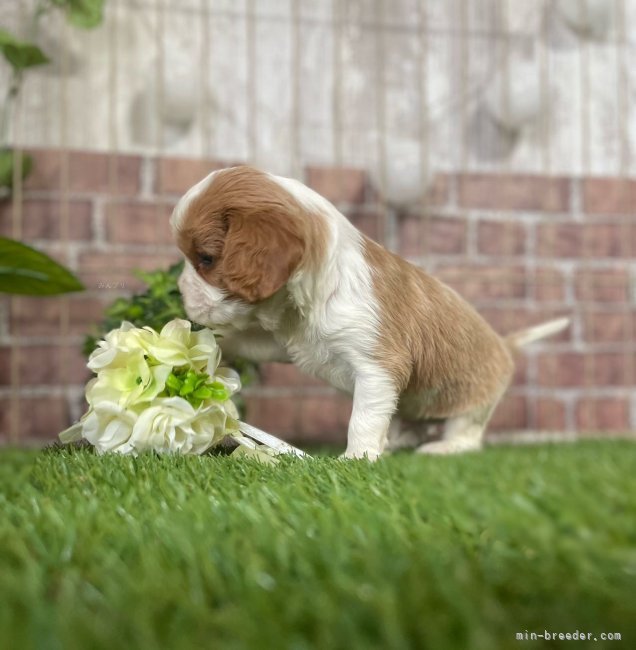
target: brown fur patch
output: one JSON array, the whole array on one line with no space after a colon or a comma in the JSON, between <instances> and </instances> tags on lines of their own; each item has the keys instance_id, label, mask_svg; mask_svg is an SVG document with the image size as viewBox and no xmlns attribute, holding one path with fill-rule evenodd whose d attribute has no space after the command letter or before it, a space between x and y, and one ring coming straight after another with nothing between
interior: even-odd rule
<instances>
[{"instance_id":1,"label":"brown fur patch","mask_svg":"<svg viewBox=\"0 0 636 650\"><path fill-rule=\"evenodd\" d=\"M264 173L247 165L218 171L209 187L192 201L178 229L177 237L178 245L199 273L210 285L221 288L251 304L268 298L285 284L293 272L298 268L317 269L326 248L326 226L319 215L309 213L282 187Z\"/></svg>"},{"instance_id":2,"label":"brown fur patch","mask_svg":"<svg viewBox=\"0 0 636 650\"><path fill-rule=\"evenodd\" d=\"M374 289L381 308L381 329L377 359L393 376L402 395L398 411L408 418L445 418L461 414L480 406L484 407L497 401L509 383L513 368L512 358L504 342L472 307L449 287L365 237L364 253L372 271Z\"/></svg>"}]
</instances>

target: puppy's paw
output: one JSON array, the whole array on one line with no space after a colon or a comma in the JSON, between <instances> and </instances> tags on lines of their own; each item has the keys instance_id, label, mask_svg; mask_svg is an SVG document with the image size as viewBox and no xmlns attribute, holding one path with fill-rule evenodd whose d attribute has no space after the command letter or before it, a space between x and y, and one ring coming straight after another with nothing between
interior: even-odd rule
<instances>
[{"instance_id":1,"label":"puppy's paw","mask_svg":"<svg viewBox=\"0 0 636 650\"><path fill-rule=\"evenodd\" d=\"M470 438L460 439L435 441L422 445L415 451L419 453L435 455L445 455L461 453L472 451L477 451L481 449L481 442Z\"/></svg>"}]
</instances>

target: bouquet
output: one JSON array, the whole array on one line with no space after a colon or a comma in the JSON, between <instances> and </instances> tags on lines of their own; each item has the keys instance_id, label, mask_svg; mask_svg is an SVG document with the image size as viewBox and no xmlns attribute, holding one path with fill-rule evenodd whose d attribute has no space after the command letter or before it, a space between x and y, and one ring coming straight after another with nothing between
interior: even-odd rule
<instances>
[{"instance_id":1,"label":"bouquet","mask_svg":"<svg viewBox=\"0 0 636 650\"><path fill-rule=\"evenodd\" d=\"M90 356L87 365L97 375L86 386L86 398L90 408L79 421L58 435L63 443L85 439L94 446L98 453L114 452L124 454L152 451L163 453L200 454L231 435L246 453L261 456L280 452L303 453L272 436L240 422L231 396L241 388L238 373L228 368L219 367L222 354L212 331L205 329L193 333L189 320L175 319L166 324L159 333L149 327L138 328L127 322L107 334ZM254 440L265 443L259 446Z\"/></svg>"}]
</instances>

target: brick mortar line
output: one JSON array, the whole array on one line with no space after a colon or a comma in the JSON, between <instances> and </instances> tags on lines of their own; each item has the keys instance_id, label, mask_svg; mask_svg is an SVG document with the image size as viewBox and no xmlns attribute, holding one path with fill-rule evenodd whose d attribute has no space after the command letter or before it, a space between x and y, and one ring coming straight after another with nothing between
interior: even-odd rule
<instances>
[{"instance_id":1,"label":"brick mortar line","mask_svg":"<svg viewBox=\"0 0 636 650\"><path fill-rule=\"evenodd\" d=\"M20 386L18 393L19 398L65 397L71 396L74 399L78 397L83 397L84 391L84 385L70 384L66 386L58 385L40 385ZM7 387L0 387L0 399L4 398L11 397L12 391L11 386Z\"/></svg>"},{"instance_id":2,"label":"brick mortar line","mask_svg":"<svg viewBox=\"0 0 636 650\"><path fill-rule=\"evenodd\" d=\"M549 212L531 209L507 209L470 207L466 206L452 207L441 204L440 206L431 206L431 211L436 216L442 216L450 218L464 218L491 221L527 221L539 223L551 223L581 225L585 225L589 223L598 224L604 224L614 220L621 222L630 221L634 216L632 212L606 214L602 213L562 211ZM581 219L574 219L580 215Z\"/></svg>"},{"instance_id":3,"label":"brick mortar line","mask_svg":"<svg viewBox=\"0 0 636 650\"><path fill-rule=\"evenodd\" d=\"M142 204L147 202L173 205L183 194L171 194L151 193L147 195L142 194L142 187L138 193L111 195L108 190L100 191L95 190L86 192L69 190L69 192L63 194L56 190L28 190L23 194L24 201L35 200L58 201L62 196L72 202L92 202L94 199L99 198L110 204Z\"/></svg>"},{"instance_id":4,"label":"brick mortar line","mask_svg":"<svg viewBox=\"0 0 636 650\"><path fill-rule=\"evenodd\" d=\"M175 244L145 244L125 243L104 241L84 242L74 242L79 253L103 253L126 254L137 254L141 253L156 254L162 254L171 253L178 257L182 255Z\"/></svg>"},{"instance_id":5,"label":"brick mortar line","mask_svg":"<svg viewBox=\"0 0 636 650\"><path fill-rule=\"evenodd\" d=\"M54 348L63 346L65 347L83 344L83 335L68 335L56 334L44 335L44 334L32 336L21 334L15 335L9 334L0 341L0 346L9 346L16 343L20 343L20 348L39 347L47 347Z\"/></svg>"},{"instance_id":6,"label":"brick mortar line","mask_svg":"<svg viewBox=\"0 0 636 650\"><path fill-rule=\"evenodd\" d=\"M143 200L155 199L155 195L157 184L157 161L156 157L148 156L147 155L142 157L140 168L140 176L139 197Z\"/></svg>"},{"instance_id":7,"label":"brick mortar line","mask_svg":"<svg viewBox=\"0 0 636 650\"><path fill-rule=\"evenodd\" d=\"M287 397L320 396L339 398L351 399L351 397L329 386L320 386L306 385L304 386L254 386L246 388L241 391L241 395L248 397L262 397L266 398Z\"/></svg>"},{"instance_id":8,"label":"brick mortar line","mask_svg":"<svg viewBox=\"0 0 636 650\"><path fill-rule=\"evenodd\" d=\"M569 194L570 212L572 217L575 221L580 222L583 220L585 214L583 210L583 202L582 200L583 196L581 184L581 178L571 177L569 184Z\"/></svg>"},{"instance_id":9,"label":"brick mortar line","mask_svg":"<svg viewBox=\"0 0 636 650\"><path fill-rule=\"evenodd\" d=\"M537 398L552 398L566 402L573 399L576 400L603 398L610 398L631 399L634 394L634 390L629 385L625 385L604 387L587 387L583 386L569 387L552 387L532 385L518 386L509 388L506 394L518 397L532 395Z\"/></svg>"},{"instance_id":10,"label":"brick mortar line","mask_svg":"<svg viewBox=\"0 0 636 650\"><path fill-rule=\"evenodd\" d=\"M606 257L602 258L594 257L536 257L536 265L539 269L543 267L549 270L574 271L626 271L628 275L636 273L636 261L629 258ZM505 266L513 266L522 269L529 269L530 255L517 256L476 253L469 258L467 253L460 252L455 254L429 254L425 256L407 256L403 258L416 265L420 265L424 260L430 263L432 257L437 265L449 264L455 266L458 260L464 260L466 266L496 267L503 271Z\"/></svg>"}]
</instances>

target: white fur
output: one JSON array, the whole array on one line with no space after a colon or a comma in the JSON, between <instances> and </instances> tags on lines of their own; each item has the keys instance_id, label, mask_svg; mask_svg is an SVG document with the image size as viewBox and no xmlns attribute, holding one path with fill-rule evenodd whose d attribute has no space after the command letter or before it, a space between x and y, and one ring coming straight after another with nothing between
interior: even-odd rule
<instances>
[{"instance_id":1,"label":"white fur","mask_svg":"<svg viewBox=\"0 0 636 650\"><path fill-rule=\"evenodd\" d=\"M370 267L364 258L362 236L331 203L299 182L275 176L269 176L291 194L305 208L307 218L324 219L328 226L329 237L324 258L318 273L300 269L292 275L285 287L269 299L255 305L228 298L224 291L206 284L188 262L179 283L187 313L191 319L222 332L221 346L226 354L237 354L258 361L291 361L307 373L322 378L334 386L353 395L353 409L348 431L346 456L376 458L383 452L391 417L396 407L398 395L391 377L376 361L379 326L379 308L373 289ZM172 225L177 228L187 211L188 203L213 181L212 173L183 197L174 211Z\"/></svg>"}]
</instances>

